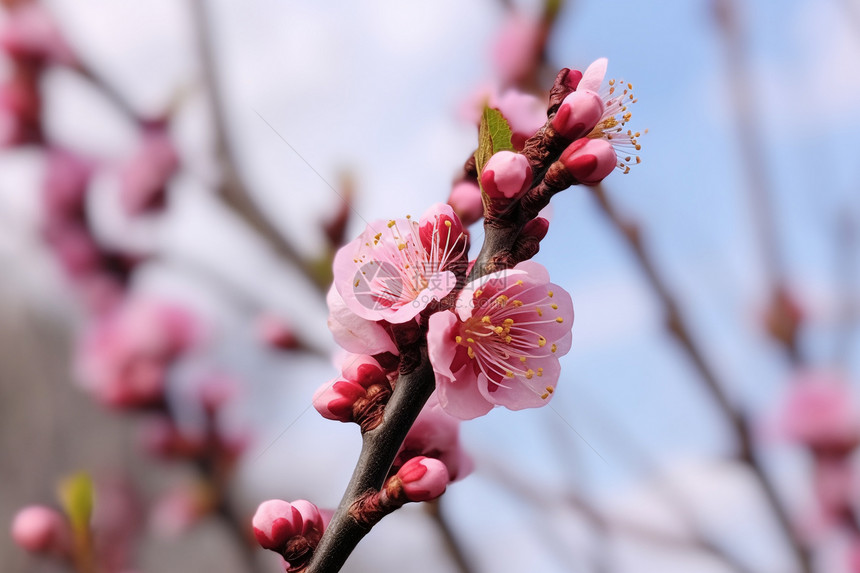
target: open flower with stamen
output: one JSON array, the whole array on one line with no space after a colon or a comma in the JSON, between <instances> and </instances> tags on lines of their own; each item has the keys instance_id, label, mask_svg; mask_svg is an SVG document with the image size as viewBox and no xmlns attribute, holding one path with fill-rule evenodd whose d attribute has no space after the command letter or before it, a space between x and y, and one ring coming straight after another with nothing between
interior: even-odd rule
<instances>
[{"instance_id":1,"label":"open flower with stamen","mask_svg":"<svg viewBox=\"0 0 860 573\"><path fill-rule=\"evenodd\" d=\"M532 261L525 261L510 269L497 272L471 282L459 294L454 311L435 313L429 319L428 351L436 376L439 404L450 414L462 419L470 419L485 414L497 404L513 410L544 406L552 398L560 372L558 357L569 352L571 341L571 327L574 315L571 297L560 287L549 282L549 274L543 266Z\"/></svg>"},{"instance_id":2,"label":"open flower with stamen","mask_svg":"<svg viewBox=\"0 0 860 573\"><path fill-rule=\"evenodd\" d=\"M449 205L435 204L417 221L409 218L372 222L360 236L340 249L334 259L334 285L349 310L360 317L372 321L384 320L396 324L410 321L434 300L440 300L450 293L465 274L467 263L468 238L458 217Z\"/></svg>"},{"instance_id":3,"label":"open flower with stamen","mask_svg":"<svg viewBox=\"0 0 860 573\"><path fill-rule=\"evenodd\" d=\"M599 58L586 69L576 91L588 90L599 94L603 102L603 113L596 125L586 137L593 139L604 139L612 145L618 158L617 167L625 173L629 172L631 165L639 164L641 160L638 154L641 148L638 139L642 133L626 127L632 117L630 106L638 101L634 96L632 83L622 80L610 79L604 88L603 83L608 63L607 58Z\"/></svg>"}]
</instances>

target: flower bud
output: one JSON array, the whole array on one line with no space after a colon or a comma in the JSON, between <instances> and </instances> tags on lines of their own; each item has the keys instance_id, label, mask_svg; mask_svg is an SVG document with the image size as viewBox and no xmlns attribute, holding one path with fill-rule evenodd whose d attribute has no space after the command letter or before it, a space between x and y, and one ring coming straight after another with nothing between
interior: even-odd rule
<instances>
[{"instance_id":1,"label":"flower bud","mask_svg":"<svg viewBox=\"0 0 860 573\"><path fill-rule=\"evenodd\" d=\"M282 554L287 560L291 562L290 545L305 550L314 548L318 543L324 529L323 519L317 507L308 501L300 500L290 503L280 500L269 500L260 504L252 520L253 530L258 543L264 548L272 550Z\"/></svg>"},{"instance_id":2,"label":"flower bud","mask_svg":"<svg viewBox=\"0 0 860 573\"><path fill-rule=\"evenodd\" d=\"M18 512L13 520L11 533L15 544L28 551L38 553L46 553L50 552L59 553L65 552L68 548L69 537L70 533L68 524L59 512L49 507L35 505L24 508Z\"/></svg>"},{"instance_id":3,"label":"flower bud","mask_svg":"<svg viewBox=\"0 0 860 573\"><path fill-rule=\"evenodd\" d=\"M589 139L585 138L574 141L562 154L560 160L571 175L582 184L593 185L600 183L616 167L618 160L614 149L610 143L601 139Z\"/></svg>"},{"instance_id":4,"label":"flower bud","mask_svg":"<svg viewBox=\"0 0 860 573\"><path fill-rule=\"evenodd\" d=\"M453 186L447 203L452 207L459 217L464 225L468 226L478 221L483 215L483 203L479 186L472 181L466 180L457 183Z\"/></svg>"},{"instance_id":5,"label":"flower bud","mask_svg":"<svg viewBox=\"0 0 860 573\"><path fill-rule=\"evenodd\" d=\"M481 182L484 190L490 198L503 198L512 199L530 187L532 180L532 171L527 158L523 155L508 151L500 151L492 156L484 167L481 176Z\"/></svg>"},{"instance_id":6,"label":"flower bud","mask_svg":"<svg viewBox=\"0 0 860 573\"><path fill-rule=\"evenodd\" d=\"M273 314L264 314L257 318L256 327L259 338L265 343L272 348L282 350L288 350L300 348L301 343L294 330L288 323L279 317Z\"/></svg>"},{"instance_id":7,"label":"flower bud","mask_svg":"<svg viewBox=\"0 0 860 573\"><path fill-rule=\"evenodd\" d=\"M448 470L444 463L437 459L424 457L416 457L407 461L400 469L396 475L401 481L402 490L409 501L418 502L436 499L444 493L450 480Z\"/></svg>"},{"instance_id":8,"label":"flower bud","mask_svg":"<svg viewBox=\"0 0 860 573\"><path fill-rule=\"evenodd\" d=\"M388 384L388 379L385 371L382 367L372 356L364 355L358 355L353 358L348 359L344 364L342 368L342 378L358 384L364 388L368 388L375 384Z\"/></svg>"},{"instance_id":9,"label":"flower bud","mask_svg":"<svg viewBox=\"0 0 860 573\"><path fill-rule=\"evenodd\" d=\"M602 117L604 110L604 105L599 95L591 90L581 90L573 92L566 96L552 120L552 127L562 136L571 140L585 136L595 127Z\"/></svg>"},{"instance_id":10,"label":"flower bud","mask_svg":"<svg viewBox=\"0 0 860 573\"><path fill-rule=\"evenodd\" d=\"M538 217L528 222L525 226L521 234L523 236L533 237L539 241L543 239L548 232L549 226L549 222L546 218Z\"/></svg>"},{"instance_id":11,"label":"flower bud","mask_svg":"<svg viewBox=\"0 0 860 573\"><path fill-rule=\"evenodd\" d=\"M359 383L343 379L337 379L332 383L326 383L317 390L313 397L313 405L322 416L328 419L347 423L354 421L354 405L357 400L366 396L366 390Z\"/></svg>"}]
</instances>

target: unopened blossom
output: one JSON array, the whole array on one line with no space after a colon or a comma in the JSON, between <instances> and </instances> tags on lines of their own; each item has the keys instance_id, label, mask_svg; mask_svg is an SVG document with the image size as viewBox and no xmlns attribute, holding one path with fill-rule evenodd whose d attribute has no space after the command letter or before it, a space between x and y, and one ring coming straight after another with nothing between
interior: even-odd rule
<instances>
[{"instance_id":1,"label":"unopened blossom","mask_svg":"<svg viewBox=\"0 0 860 573\"><path fill-rule=\"evenodd\" d=\"M580 183L588 185L597 185L617 167L617 157L614 149L607 140L582 138L571 143L561 156L560 160L570 174Z\"/></svg>"},{"instance_id":2,"label":"unopened blossom","mask_svg":"<svg viewBox=\"0 0 860 573\"><path fill-rule=\"evenodd\" d=\"M73 64L75 59L71 49L60 32L53 17L41 2L28 2L18 6L9 12L6 20L0 28L0 48L12 58L32 60L40 63L51 62L66 64Z\"/></svg>"},{"instance_id":3,"label":"unopened blossom","mask_svg":"<svg viewBox=\"0 0 860 573\"><path fill-rule=\"evenodd\" d=\"M629 107L637 101L633 93L633 87L631 83L613 79L609 80L608 86L604 87L603 83L608 63L607 58L600 58L591 64L584 73L576 89L564 99L553 121L553 127L563 135L571 139L586 137L590 139L604 140L612 146L616 156L615 166L625 173L629 172L630 166L642 162L637 154L641 147L637 140L642 134L626 127L632 116Z\"/></svg>"},{"instance_id":4,"label":"unopened blossom","mask_svg":"<svg viewBox=\"0 0 860 573\"><path fill-rule=\"evenodd\" d=\"M47 506L33 505L21 509L14 517L11 528L11 535L14 542L20 547L29 552L63 554L70 550L71 542L71 530L67 520L56 510Z\"/></svg>"},{"instance_id":5,"label":"unopened blossom","mask_svg":"<svg viewBox=\"0 0 860 573\"><path fill-rule=\"evenodd\" d=\"M314 394L313 405L322 416L328 419L344 422L356 422L366 429L370 429L380 423L384 405L390 395L391 387L387 372L373 357L365 355L350 355L344 361L341 376L322 385Z\"/></svg>"},{"instance_id":6,"label":"unopened blossom","mask_svg":"<svg viewBox=\"0 0 860 573\"><path fill-rule=\"evenodd\" d=\"M37 79L31 72L17 71L13 76L0 84L0 146L5 147L41 141L41 116L42 104Z\"/></svg>"},{"instance_id":7,"label":"unopened blossom","mask_svg":"<svg viewBox=\"0 0 860 573\"><path fill-rule=\"evenodd\" d=\"M52 149L47 153L42 185L42 202L45 225L49 225L70 221L82 221L84 217L86 194L94 166L91 162L75 153L61 149Z\"/></svg>"},{"instance_id":8,"label":"unopened blossom","mask_svg":"<svg viewBox=\"0 0 860 573\"><path fill-rule=\"evenodd\" d=\"M525 80L532 72L534 68L538 63L542 47L542 39L545 32L544 27L539 17L513 10L508 17L493 45L492 52L492 58L496 72L503 82L508 85L515 85Z\"/></svg>"},{"instance_id":9,"label":"unopened blossom","mask_svg":"<svg viewBox=\"0 0 860 573\"><path fill-rule=\"evenodd\" d=\"M449 196L448 203L453 209L464 225L468 226L478 221L483 215L484 208L480 188L473 180L464 180L455 183Z\"/></svg>"},{"instance_id":10,"label":"unopened blossom","mask_svg":"<svg viewBox=\"0 0 860 573\"><path fill-rule=\"evenodd\" d=\"M272 550L282 554L288 561L292 561L298 555L290 555L291 551L309 553L317 545L325 527L323 517L318 508L313 504L304 500L298 500L291 503L276 499L266 501L260 504L252 520L253 531L258 542L263 548Z\"/></svg>"},{"instance_id":11,"label":"unopened blossom","mask_svg":"<svg viewBox=\"0 0 860 573\"><path fill-rule=\"evenodd\" d=\"M401 467L410 459L420 456L432 457L442 462L446 467L451 481L462 479L473 470L473 462L460 444L459 431L461 420L450 415L440 406L437 395L435 392L425 405L418 417L410 429L393 464L395 468Z\"/></svg>"},{"instance_id":12,"label":"unopened blossom","mask_svg":"<svg viewBox=\"0 0 860 573\"><path fill-rule=\"evenodd\" d=\"M461 222L449 205L435 204L417 221L410 218L372 222L360 236L340 249L334 259L334 284L348 310L362 318L373 321L383 320L396 324L410 321L435 300L440 300L453 290L465 272L468 241Z\"/></svg>"},{"instance_id":13,"label":"unopened blossom","mask_svg":"<svg viewBox=\"0 0 860 573\"><path fill-rule=\"evenodd\" d=\"M532 171L527 158L521 154L509 151L500 151L491 156L481 172L481 182L484 192L492 199L513 199L529 188L532 182Z\"/></svg>"},{"instance_id":14,"label":"unopened blossom","mask_svg":"<svg viewBox=\"0 0 860 573\"><path fill-rule=\"evenodd\" d=\"M543 406L551 399L560 374L559 357L570 349L573 308L570 296L560 287L551 283L546 268L532 261L524 261L512 269L489 274L468 284L458 296L454 310L436 313L429 319L428 352L435 372L440 405L449 413L464 420L485 414L497 404L513 410Z\"/></svg>"},{"instance_id":15,"label":"unopened blossom","mask_svg":"<svg viewBox=\"0 0 860 573\"><path fill-rule=\"evenodd\" d=\"M297 349L301 343L294 329L284 319L272 314L263 314L256 319L256 327L259 338L270 347L283 350Z\"/></svg>"},{"instance_id":16,"label":"unopened blossom","mask_svg":"<svg viewBox=\"0 0 860 573\"><path fill-rule=\"evenodd\" d=\"M407 461L397 472L396 477L405 496L408 500L414 502L429 501L437 498L443 494L451 480L445 464L435 458L421 457L414 457Z\"/></svg>"},{"instance_id":17,"label":"unopened blossom","mask_svg":"<svg viewBox=\"0 0 860 573\"><path fill-rule=\"evenodd\" d=\"M197 336L197 324L192 315L182 307L150 299L133 299L106 316L99 319L95 326L86 336L79 350L78 367L80 381L100 401L113 407L143 407L155 405L162 401L167 371L174 360L191 346Z\"/></svg>"},{"instance_id":18,"label":"unopened blossom","mask_svg":"<svg viewBox=\"0 0 860 573\"><path fill-rule=\"evenodd\" d=\"M120 168L120 201L127 215L136 215L157 210L164 206L167 184L179 168L179 158L178 153L169 135L162 129L151 129L145 134L138 148Z\"/></svg>"},{"instance_id":19,"label":"unopened blossom","mask_svg":"<svg viewBox=\"0 0 860 573\"><path fill-rule=\"evenodd\" d=\"M793 441L806 445L816 453L824 455L845 455L860 444L860 411L850 385L837 374L822 372L809 372L801 375L790 385L779 415L779 426L784 436Z\"/></svg>"}]
</instances>

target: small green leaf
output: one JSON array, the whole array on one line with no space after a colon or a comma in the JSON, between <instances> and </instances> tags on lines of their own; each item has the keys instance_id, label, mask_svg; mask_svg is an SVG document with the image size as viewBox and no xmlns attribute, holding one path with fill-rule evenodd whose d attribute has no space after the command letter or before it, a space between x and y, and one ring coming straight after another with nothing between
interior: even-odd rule
<instances>
[{"instance_id":1,"label":"small green leaf","mask_svg":"<svg viewBox=\"0 0 860 573\"><path fill-rule=\"evenodd\" d=\"M86 472L80 472L62 480L59 486L59 497L72 525L73 529L78 535L89 529L93 506L93 483L91 478Z\"/></svg>"},{"instance_id":2,"label":"small green leaf","mask_svg":"<svg viewBox=\"0 0 860 573\"><path fill-rule=\"evenodd\" d=\"M476 165L479 175L492 155L503 150L513 151L512 136L512 131L507 121L499 110L485 106L481 119L479 130L479 139L478 148L475 153Z\"/></svg>"}]
</instances>

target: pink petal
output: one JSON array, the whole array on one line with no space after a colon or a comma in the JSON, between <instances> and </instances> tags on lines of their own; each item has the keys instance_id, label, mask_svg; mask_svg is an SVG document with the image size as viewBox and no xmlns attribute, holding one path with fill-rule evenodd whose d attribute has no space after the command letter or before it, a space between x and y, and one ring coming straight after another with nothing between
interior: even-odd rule
<instances>
[{"instance_id":1,"label":"pink petal","mask_svg":"<svg viewBox=\"0 0 860 573\"><path fill-rule=\"evenodd\" d=\"M585 71L582 78L579 83L577 90L589 90L594 92L598 92L605 76L608 64L607 58L599 58L592 63Z\"/></svg>"},{"instance_id":2,"label":"pink petal","mask_svg":"<svg viewBox=\"0 0 860 573\"><path fill-rule=\"evenodd\" d=\"M387 332L379 323L362 318L351 312L333 284L328 292L326 300L329 307L329 313L328 325L337 343L349 352L373 355L388 352L398 354L396 346Z\"/></svg>"}]
</instances>

